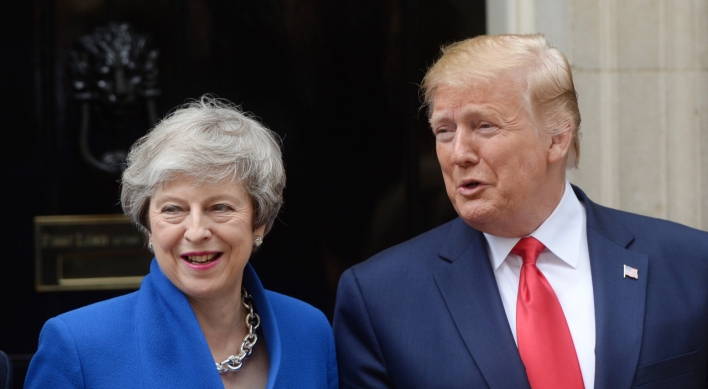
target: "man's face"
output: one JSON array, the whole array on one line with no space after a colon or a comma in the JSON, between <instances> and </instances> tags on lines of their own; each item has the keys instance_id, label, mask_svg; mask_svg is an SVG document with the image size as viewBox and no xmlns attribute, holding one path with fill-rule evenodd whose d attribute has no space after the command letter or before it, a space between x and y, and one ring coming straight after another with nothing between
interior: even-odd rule
<instances>
[{"instance_id":1,"label":"man's face","mask_svg":"<svg viewBox=\"0 0 708 389\"><path fill-rule=\"evenodd\" d=\"M537 228L552 212L563 192L564 171L549 167L549 151L552 147L552 137L539 126L522 94L523 89L518 81L509 77L497 79L488 83L477 83L463 90L442 86L435 94L432 114L430 121L436 140L436 148L448 195L461 218L474 228L494 235L514 237L527 235Z\"/></svg>"}]
</instances>

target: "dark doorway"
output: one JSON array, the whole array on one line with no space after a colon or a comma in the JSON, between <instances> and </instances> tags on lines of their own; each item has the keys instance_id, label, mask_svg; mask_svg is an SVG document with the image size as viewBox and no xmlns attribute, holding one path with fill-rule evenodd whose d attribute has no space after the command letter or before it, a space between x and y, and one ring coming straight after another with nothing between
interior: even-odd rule
<instances>
[{"instance_id":1,"label":"dark doorway","mask_svg":"<svg viewBox=\"0 0 708 389\"><path fill-rule=\"evenodd\" d=\"M484 0L386 0L382 1L270 0L162 0L148 1L126 0L38 0L13 3L12 9L2 13L3 41L1 46L3 131L6 140L2 163L6 260L7 267L0 274L0 349L11 355L16 368L16 386L20 388L42 324L51 316L129 291L36 293L34 289L33 216L119 213L119 175L98 171L81 160L78 142L79 108L72 94L69 58L78 38L111 21L126 22L142 34L149 35L153 46L159 50L159 96L154 99L159 118L184 101L209 93L228 99L255 115L282 137L288 180L283 211L259 253L252 260L266 288L307 301L331 316L338 277L344 269L387 247L407 239L455 216L444 192L425 115L420 111L417 85L442 44L485 33ZM150 123L140 118L146 113L137 110L119 142L130 143L149 129Z\"/></svg>"}]
</instances>

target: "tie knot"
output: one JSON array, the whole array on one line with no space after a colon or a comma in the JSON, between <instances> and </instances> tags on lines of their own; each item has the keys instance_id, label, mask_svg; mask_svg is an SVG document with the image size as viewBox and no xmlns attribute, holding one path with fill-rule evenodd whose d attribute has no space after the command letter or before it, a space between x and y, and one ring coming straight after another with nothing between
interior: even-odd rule
<instances>
[{"instance_id":1,"label":"tie knot","mask_svg":"<svg viewBox=\"0 0 708 389\"><path fill-rule=\"evenodd\" d=\"M541 242L536 239L532 237L525 237L520 240L514 247L511 252L521 257L523 262L526 263L535 264L537 260L540 253L544 250L545 246Z\"/></svg>"}]
</instances>

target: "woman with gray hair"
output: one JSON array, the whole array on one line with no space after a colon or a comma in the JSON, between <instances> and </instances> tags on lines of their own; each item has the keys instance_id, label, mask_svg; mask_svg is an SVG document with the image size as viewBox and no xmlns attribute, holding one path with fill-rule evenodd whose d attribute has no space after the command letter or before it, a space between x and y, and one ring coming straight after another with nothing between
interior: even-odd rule
<instances>
[{"instance_id":1,"label":"woman with gray hair","mask_svg":"<svg viewBox=\"0 0 708 389\"><path fill-rule=\"evenodd\" d=\"M273 133L226 101L204 97L172 113L131 148L123 176L121 200L124 211L149 238L149 246L155 255L150 271L137 292L72 311L49 320L41 331L39 347L28 370L25 388L336 388L338 378L332 333L328 321L321 312L303 302L264 289L248 261L272 226L281 205L285 176L280 149Z\"/></svg>"}]
</instances>

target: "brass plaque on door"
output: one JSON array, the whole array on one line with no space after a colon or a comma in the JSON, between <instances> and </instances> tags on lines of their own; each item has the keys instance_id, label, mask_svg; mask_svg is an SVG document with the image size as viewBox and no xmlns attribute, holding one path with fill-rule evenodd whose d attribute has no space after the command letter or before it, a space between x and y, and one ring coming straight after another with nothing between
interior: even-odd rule
<instances>
[{"instance_id":1,"label":"brass plaque on door","mask_svg":"<svg viewBox=\"0 0 708 389\"><path fill-rule=\"evenodd\" d=\"M34 217L35 233L35 287L39 292L74 290L137 289L142 279L149 271L150 262L153 256L147 248L144 235L123 215L84 215L38 216Z\"/></svg>"}]
</instances>

